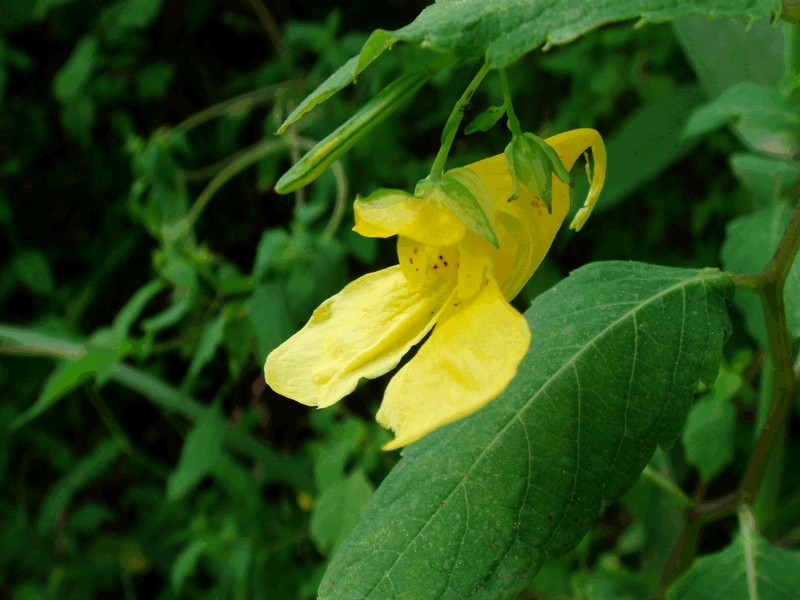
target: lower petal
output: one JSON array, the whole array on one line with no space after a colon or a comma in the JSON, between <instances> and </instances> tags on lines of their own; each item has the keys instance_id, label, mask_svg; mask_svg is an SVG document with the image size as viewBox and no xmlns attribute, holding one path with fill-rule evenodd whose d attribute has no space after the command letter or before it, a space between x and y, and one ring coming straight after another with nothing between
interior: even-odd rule
<instances>
[{"instance_id":1,"label":"lower petal","mask_svg":"<svg viewBox=\"0 0 800 600\"><path fill-rule=\"evenodd\" d=\"M265 365L266 382L278 393L302 403L322 408L331 405L354 390L360 378L374 378L394 368L406 352L431 329L452 291L452 287L438 286L414 291L410 289L400 268L396 266L360 277L318 307L306 325L297 333L269 355Z\"/></svg>"},{"instance_id":2,"label":"lower petal","mask_svg":"<svg viewBox=\"0 0 800 600\"><path fill-rule=\"evenodd\" d=\"M523 316L508 304L493 278L474 298L461 305L454 296L431 336L422 346L416 356L393 377L386 391L377 419L380 424L394 431L396 438L383 448L388 449L399 448L415 441L441 426L468 415L482 407L502 392L511 380L530 343L530 330Z\"/></svg>"}]
</instances>

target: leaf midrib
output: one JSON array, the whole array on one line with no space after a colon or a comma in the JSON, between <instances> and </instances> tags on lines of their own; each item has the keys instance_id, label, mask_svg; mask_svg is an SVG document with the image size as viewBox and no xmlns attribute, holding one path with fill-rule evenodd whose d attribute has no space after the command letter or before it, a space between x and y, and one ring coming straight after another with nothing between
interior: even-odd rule
<instances>
[{"instance_id":1,"label":"leaf midrib","mask_svg":"<svg viewBox=\"0 0 800 600\"><path fill-rule=\"evenodd\" d=\"M477 457L466 471L464 477L455 485L450 493L441 502L436 510L400 552L390 566L385 569L382 576L365 595L367 599L377 587L387 578L391 581L390 574L408 549L436 517L441 509L446 506L454 495L465 483L471 472L483 459L487 453L505 433L511 424L520 417L549 385L569 367L573 366L586 350L615 330L619 324L655 302L677 290L684 289L693 284L717 278L724 277L725 273L718 271L710 271L701 273L662 290L625 313L609 324L589 340L569 359L562 364L525 403L518 409L508 421L496 434Z\"/></svg>"}]
</instances>

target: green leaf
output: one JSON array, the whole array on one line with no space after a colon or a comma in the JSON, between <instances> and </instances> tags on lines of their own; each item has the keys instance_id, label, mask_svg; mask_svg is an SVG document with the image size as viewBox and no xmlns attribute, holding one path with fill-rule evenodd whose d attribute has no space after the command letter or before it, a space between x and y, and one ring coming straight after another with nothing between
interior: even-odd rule
<instances>
[{"instance_id":1,"label":"green leaf","mask_svg":"<svg viewBox=\"0 0 800 600\"><path fill-rule=\"evenodd\" d=\"M197 420L187 436L184 443L178 465L167 479L167 499L175 500L183 496L196 486L204 477L212 472L216 463L223 455L223 440L225 428L225 423L218 407L213 407L205 410Z\"/></svg>"},{"instance_id":2,"label":"green leaf","mask_svg":"<svg viewBox=\"0 0 800 600\"><path fill-rule=\"evenodd\" d=\"M275 191L281 194L289 193L307 185L321 175L323 171L375 127L399 108L420 89L431 75L425 70L409 73L394 80L334 131L318 143L285 173L275 185Z\"/></svg>"},{"instance_id":3,"label":"green leaf","mask_svg":"<svg viewBox=\"0 0 800 600\"><path fill-rule=\"evenodd\" d=\"M731 168L736 176L747 189L765 200L772 201L787 197L800 176L797 162L784 160L760 154L751 154L739 153L731 156L730 160Z\"/></svg>"},{"instance_id":4,"label":"green leaf","mask_svg":"<svg viewBox=\"0 0 800 600\"><path fill-rule=\"evenodd\" d=\"M764 20L756 22L746 19L720 19L710 20L702 14L677 19L670 25L677 39L690 62L707 97L714 98L731 86L742 81L748 81L777 87L783 75L783 35L781 29Z\"/></svg>"},{"instance_id":5,"label":"green leaf","mask_svg":"<svg viewBox=\"0 0 800 600\"><path fill-rule=\"evenodd\" d=\"M710 481L732 462L734 455L736 416L736 409L732 401L744 382L740 376L722 367L719 374L712 394L699 400L692 408L689 414L686 427L682 435L682 440L688 463L697 468L703 481Z\"/></svg>"},{"instance_id":6,"label":"green leaf","mask_svg":"<svg viewBox=\"0 0 800 600\"><path fill-rule=\"evenodd\" d=\"M709 384L717 375L723 342L729 330L726 303L733 291L729 275L712 270L684 270L633 263L596 263L580 269L535 300L526 314L535 338L512 383L497 399L472 416L442 428L407 449L401 461L380 486L357 527L334 556L320 588L320 598L460 597L513 598L539 569L545 558L559 556L578 543L605 506L632 485L657 446L673 444L681 429L699 380Z\"/></svg>"},{"instance_id":7,"label":"green leaf","mask_svg":"<svg viewBox=\"0 0 800 600\"><path fill-rule=\"evenodd\" d=\"M93 451L73 464L71 469L50 486L39 510L37 521L37 530L40 535L46 535L51 534L57 526L59 517L68 508L76 493L103 475L121 453L121 447L113 440L106 439L100 441Z\"/></svg>"},{"instance_id":8,"label":"green leaf","mask_svg":"<svg viewBox=\"0 0 800 600\"><path fill-rule=\"evenodd\" d=\"M115 317L112 329L116 337L121 340L128 336L131 328L151 300L164 289L164 284L159 280L152 280L137 290Z\"/></svg>"},{"instance_id":9,"label":"green leaf","mask_svg":"<svg viewBox=\"0 0 800 600\"><path fill-rule=\"evenodd\" d=\"M266 277L271 271L281 266L281 251L285 246L289 238L288 233L283 229L279 228L275 228L264 231L257 247L252 274L254 280L259 281Z\"/></svg>"},{"instance_id":10,"label":"green leaf","mask_svg":"<svg viewBox=\"0 0 800 600\"><path fill-rule=\"evenodd\" d=\"M314 470L317 487L321 492L345 478L345 468L349 460L359 446L364 440L367 435L367 429L363 421L353 418L341 422L337 422L325 436L321 436L321 443L314 462Z\"/></svg>"},{"instance_id":11,"label":"green leaf","mask_svg":"<svg viewBox=\"0 0 800 600\"><path fill-rule=\"evenodd\" d=\"M603 211L613 207L639 189L646 185L667 168L689 152L699 142L699 138L685 138L682 128L691 113L705 98L697 85L688 85L678 88L664 97L642 106L627 118L606 140L608 155L614 157L609 166L609 171L600 201L595 210ZM577 191L575 196L582 196Z\"/></svg>"},{"instance_id":12,"label":"green leaf","mask_svg":"<svg viewBox=\"0 0 800 600\"><path fill-rule=\"evenodd\" d=\"M702 135L734 120L738 131L744 139L753 149L774 154L788 154L793 153L795 135L800 129L800 116L795 107L773 87L749 82L741 82L730 87L717 98L691 115L686 127L686 135L693 136Z\"/></svg>"},{"instance_id":13,"label":"green leaf","mask_svg":"<svg viewBox=\"0 0 800 600\"><path fill-rule=\"evenodd\" d=\"M718 17L745 17L755 19L780 14L780 2L776 0L687 0L679 2L665 2L661 0L609 0L602 2L587 2L583 0L562 0L558 2L532 2L525 0L442 0L425 8L412 23L392 33L398 38L431 50L452 55L460 59L484 56L491 67L502 68L511 64L527 53L543 45L565 44L602 25L614 22L638 18L640 23L669 21L685 15L696 14Z\"/></svg>"},{"instance_id":14,"label":"green leaf","mask_svg":"<svg viewBox=\"0 0 800 600\"><path fill-rule=\"evenodd\" d=\"M163 62L157 62L142 68L136 76L136 84L139 98L143 100L150 100L162 97L166 92L172 80L175 73L175 68L171 63Z\"/></svg>"},{"instance_id":15,"label":"green leaf","mask_svg":"<svg viewBox=\"0 0 800 600\"><path fill-rule=\"evenodd\" d=\"M67 61L55 76L53 84L55 96L63 103L77 99L89 81L96 65L99 45L98 39L91 34L82 38L76 45Z\"/></svg>"},{"instance_id":16,"label":"green leaf","mask_svg":"<svg viewBox=\"0 0 800 600\"><path fill-rule=\"evenodd\" d=\"M287 339L295 332L296 328L294 321L287 309L288 299L283 283L269 282L257 286L253 294L248 311L249 321L255 334L259 361L263 362L271 351Z\"/></svg>"},{"instance_id":17,"label":"green leaf","mask_svg":"<svg viewBox=\"0 0 800 600\"><path fill-rule=\"evenodd\" d=\"M222 310L219 315L214 319L206 323L203 327L202 332L198 341L186 376L188 381L192 380L199 374L203 367L212 360L223 338L226 325L228 321L228 313Z\"/></svg>"},{"instance_id":18,"label":"green leaf","mask_svg":"<svg viewBox=\"0 0 800 600\"><path fill-rule=\"evenodd\" d=\"M728 271L739 273L753 273L762 271L772 256L791 218L792 208L787 202L781 202L772 206L734 220L728 225L726 237L721 254L723 267ZM768 346L765 326L761 303L757 294L746 290L739 290L736 294L735 303L745 316L745 325L752 336L764 347ZM786 318L790 336L795 339L800 338L800 260L795 260L785 283Z\"/></svg>"},{"instance_id":19,"label":"green leaf","mask_svg":"<svg viewBox=\"0 0 800 600\"><path fill-rule=\"evenodd\" d=\"M800 586L800 552L790 551L773 546L759 536L750 533L751 537L742 535L721 552L699 558L694 564L667 592L666 600L789 600L797 597Z\"/></svg>"},{"instance_id":20,"label":"green leaf","mask_svg":"<svg viewBox=\"0 0 800 600\"><path fill-rule=\"evenodd\" d=\"M485 132L492 128L499 120L505 114L506 110L504 105L493 106L477 115L466 127L464 130L465 135L469 135L478 131Z\"/></svg>"},{"instance_id":21,"label":"green leaf","mask_svg":"<svg viewBox=\"0 0 800 600\"><path fill-rule=\"evenodd\" d=\"M171 571L170 578L172 589L175 594L180 594L187 578L193 574L199 560L208 547L208 542L201 538L192 541L178 553L174 560Z\"/></svg>"},{"instance_id":22,"label":"green leaf","mask_svg":"<svg viewBox=\"0 0 800 600\"><path fill-rule=\"evenodd\" d=\"M348 477L342 479L326 488L319 497L312 513L310 525L310 532L312 539L320 551L324 554L328 554L340 544L358 522L364 508L373 494L373 487L361 470L356 470Z\"/></svg>"},{"instance_id":23,"label":"green leaf","mask_svg":"<svg viewBox=\"0 0 800 600\"><path fill-rule=\"evenodd\" d=\"M103 11L100 18L108 36L116 41L120 40L124 35L129 34L132 30L143 29L150 25L160 13L163 0L120 0Z\"/></svg>"},{"instance_id":24,"label":"green leaf","mask_svg":"<svg viewBox=\"0 0 800 600\"><path fill-rule=\"evenodd\" d=\"M20 428L49 409L70 392L93 376L100 375L105 376L119 360L118 349L104 345L89 345L85 354L75 359L67 360L59 364L46 380L43 388L36 402L15 418L8 428L13 431Z\"/></svg>"},{"instance_id":25,"label":"green leaf","mask_svg":"<svg viewBox=\"0 0 800 600\"><path fill-rule=\"evenodd\" d=\"M355 82L358 75L381 54L393 45L397 40L391 33L380 29L372 32L358 55L354 56L330 76L298 105L286 119L277 131L278 135L283 134L287 128L307 113L345 87Z\"/></svg>"},{"instance_id":26,"label":"green leaf","mask_svg":"<svg viewBox=\"0 0 800 600\"><path fill-rule=\"evenodd\" d=\"M29 289L39 294L49 296L55 291L55 280L49 263L45 254L37 250L21 250L14 256L12 264L15 273L19 281Z\"/></svg>"}]
</instances>

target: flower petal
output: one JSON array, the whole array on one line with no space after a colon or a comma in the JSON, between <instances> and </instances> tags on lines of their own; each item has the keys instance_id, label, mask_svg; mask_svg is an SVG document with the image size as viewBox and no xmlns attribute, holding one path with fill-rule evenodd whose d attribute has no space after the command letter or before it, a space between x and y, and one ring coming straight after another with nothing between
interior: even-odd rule
<instances>
[{"instance_id":1,"label":"flower petal","mask_svg":"<svg viewBox=\"0 0 800 600\"><path fill-rule=\"evenodd\" d=\"M552 211L548 212L545 204L529 190L521 186L517 197L509 203L513 185L505 154L496 156L468 165L487 184L497 211L495 230L501 246L497 249L488 244L481 246L480 252L490 257L494 264L495 275L506 298L514 298L531 277L547 253L570 208L570 187L554 175L552 183ZM555 149L567 170L571 169L577 159L588 149L592 150L594 158L594 169L589 193L583 206L572 221L571 228L580 229L588 217L598 198L604 182L606 169L606 158L605 147L599 133L592 129L576 129L549 138L545 141Z\"/></svg>"},{"instance_id":2,"label":"flower petal","mask_svg":"<svg viewBox=\"0 0 800 600\"><path fill-rule=\"evenodd\" d=\"M322 408L331 405L354 390L360 378L374 378L394 368L405 353L430 330L453 291L453 286L440 285L416 291L410 289L399 265L360 277L317 308L308 322L301 330L269 355L265 365L266 382L278 393L302 403Z\"/></svg>"},{"instance_id":3,"label":"flower petal","mask_svg":"<svg viewBox=\"0 0 800 600\"><path fill-rule=\"evenodd\" d=\"M374 193L366 198L357 198L354 203L355 223L354 231L362 236L383 238L398 235L407 237L421 243L433 246L447 246L457 243L465 233L466 227L455 215L439 203L427 198L420 198L399 190L390 190L384 189Z\"/></svg>"},{"instance_id":4,"label":"flower petal","mask_svg":"<svg viewBox=\"0 0 800 600\"><path fill-rule=\"evenodd\" d=\"M555 149L568 171L580 155L591 148L593 156L593 168L590 178L590 189L582 207L577 213L570 224L570 229L580 230L588 218L598 199L605 180L607 160L605 146L600 133L593 129L583 128L565 132L551 137L546 140L549 145Z\"/></svg>"},{"instance_id":5,"label":"flower petal","mask_svg":"<svg viewBox=\"0 0 800 600\"><path fill-rule=\"evenodd\" d=\"M393 430L397 437L383 449L394 449L411 443L439 427L476 411L497 396L510 382L530 343L530 330L523 316L507 303L495 281L491 280L473 299L455 307L459 300L453 298L429 339L423 344L416 356L403 367L391 380L376 418L380 424Z\"/></svg>"}]
</instances>

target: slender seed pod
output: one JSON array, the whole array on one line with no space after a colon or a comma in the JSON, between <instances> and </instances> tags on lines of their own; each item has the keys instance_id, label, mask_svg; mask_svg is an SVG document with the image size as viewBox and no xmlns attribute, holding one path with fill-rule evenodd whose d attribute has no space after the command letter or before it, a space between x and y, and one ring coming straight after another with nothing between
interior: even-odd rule
<instances>
[{"instance_id":1,"label":"slender seed pod","mask_svg":"<svg viewBox=\"0 0 800 600\"><path fill-rule=\"evenodd\" d=\"M403 103L417 92L430 76L429 70L422 70L407 74L393 81L361 108L349 119L310 150L280 178L275 187L275 191L281 194L290 193L309 184L322 174L324 170L383 120L398 109Z\"/></svg>"}]
</instances>

